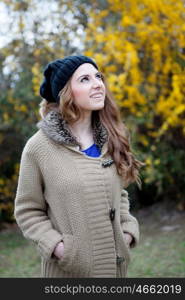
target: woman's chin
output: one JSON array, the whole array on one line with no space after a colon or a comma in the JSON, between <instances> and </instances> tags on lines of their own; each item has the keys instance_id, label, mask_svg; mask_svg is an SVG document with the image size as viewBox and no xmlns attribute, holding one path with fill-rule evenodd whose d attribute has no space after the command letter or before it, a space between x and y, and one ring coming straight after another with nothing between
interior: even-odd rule
<instances>
[{"instance_id":1,"label":"woman's chin","mask_svg":"<svg viewBox=\"0 0 185 300\"><path fill-rule=\"evenodd\" d=\"M92 110L99 110L104 108L104 103L97 103L95 106L94 104Z\"/></svg>"}]
</instances>

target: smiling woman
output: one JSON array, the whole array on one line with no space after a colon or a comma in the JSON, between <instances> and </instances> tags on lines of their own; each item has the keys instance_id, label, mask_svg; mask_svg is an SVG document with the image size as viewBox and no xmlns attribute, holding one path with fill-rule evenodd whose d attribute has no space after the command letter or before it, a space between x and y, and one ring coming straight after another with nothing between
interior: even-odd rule
<instances>
[{"instance_id":1,"label":"smiling woman","mask_svg":"<svg viewBox=\"0 0 185 300\"><path fill-rule=\"evenodd\" d=\"M83 116L80 121L76 122L74 124L69 125L70 128L81 143L83 148L90 146L93 142L93 138L91 125L92 111L100 110L104 107L105 95L105 86L103 82L101 73L96 71L98 70L91 64L89 63L85 63L78 67L78 68L74 73L71 78L71 88L73 100L72 100L75 105L78 106Z\"/></svg>"},{"instance_id":2,"label":"smiling woman","mask_svg":"<svg viewBox=\"0 0 185 300\"><path fill-rule=\"evenodd\" d=\"M104 107L105 95L105 86L102 80L102 78L101 73L97 73L97 69L91 64L87 63L84 63L75 71L71 79L71 86L74 102L79 106L81 110L90 114L94 110L102 109Z\"/></svg>"},{"instance_id":3,"label":"smiling woman","mask_svg":"<svg viewBox=\"0 0 185 300\"><path fill-rule=\"evenodd\" d=\"M44 98L41 104L40 112L42 119L37 125L39 130L28 140L23 150L21 159L19 180L15 202L15 217L25 237L35 242L42 259L42 266L41 277L125 277L130 259L130 248L137 245L139 238L139 226L136 218L130 215L128 193L125 189L129 183L136 181L139 185L139 169L142 163L135 158L130 148L128 131L122 122L118 109L112 96L109 91L104 77L94 60L82 55L78 55L56 60L47 65L44 72L44 80L40 88L40 94Z\"/></svg>"}]
</instances>

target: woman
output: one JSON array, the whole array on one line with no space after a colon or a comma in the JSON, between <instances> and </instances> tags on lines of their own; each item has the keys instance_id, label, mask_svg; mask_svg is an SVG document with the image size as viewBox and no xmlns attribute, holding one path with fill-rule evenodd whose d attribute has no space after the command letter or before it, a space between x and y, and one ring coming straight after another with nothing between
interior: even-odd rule
<instances>
[{"instance_id":1,"label":"woman","mask_svg":"<svg viewBox=\"0 0 185 300\"><path fill-rule=\"evenodd\" d=\"M41 103L40 113L43 119L37 124L38 130L27 142L22 154L17 192L15 202L15 218L25 237L35 242L37 246L42 259L42 277L126 277L130 256L130 247L134 247L138 243L139 235L138 221L129 213L129 206L128 193L124 188L131 182L135 181L140 184L138 171L142 163L135 159L130 149L128 132L122 122L117 108L108 89L103 76L94 60L88 57L80 55L56 60L48 64L44 72L44 80L40 88L40 93L44 100Z\"/></svg>"}]
</instances>

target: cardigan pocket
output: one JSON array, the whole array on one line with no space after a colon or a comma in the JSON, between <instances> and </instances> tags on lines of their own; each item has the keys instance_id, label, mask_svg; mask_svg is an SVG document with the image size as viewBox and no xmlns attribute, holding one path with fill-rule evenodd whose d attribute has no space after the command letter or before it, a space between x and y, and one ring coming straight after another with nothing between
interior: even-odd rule
<instances>
[{"instance_id":1,"label":"cardigan pocket","mask_svg":"<svg viewBox=\"0 0 185 300\"><path fill-rule=\"evenodd\" d=\"M117 260L118 274L119 272L118 276L122 277L126 277L128 266L130 262L130 249L125 240L124 235L122 231L122 229L120 225L118 228L119 240L119 242L117 246Z\"/></svg>"},{"instance_id":2,"label":"cardigan pocket","mask_svg":"<svg viewBox=\"0 0 185 300\"><path fill-rule=\"evenodd\" d=\"M117 255L116 257L116 261L118 270L118 276L119 278L123 278L126 277L127 271L127 263L125 258L120 256L121 255Z\"/></svg>"},{"instance_id":3,"label":"cardigan pocket","mask_svg":"<svg viewBox=\"0 0 185 300\"><path fill-rule=\"evenodd\" d=\"M126 259L128 262L129 264L130 260L130 246L128 246L125 240L123 232L121 232L122 240L122 247L124 250L125 255Z\"/></svg>"},{"instance_id":4,"label":"cardigan pocket","mask_svg":"<svg viewBox=\"0 0 185 300\"><path fill-rule=\"evenodd\" d=\"M80 240L74 237L73 235L69 234L63 234L64 251L63 256L59 259L58 260L58 264L60 268L66 272L70 273L79 277L79 276L83 277L88 276L90 269L90 264L85 257L83 250L83 241Z\"/></svg>"}]
</instances>

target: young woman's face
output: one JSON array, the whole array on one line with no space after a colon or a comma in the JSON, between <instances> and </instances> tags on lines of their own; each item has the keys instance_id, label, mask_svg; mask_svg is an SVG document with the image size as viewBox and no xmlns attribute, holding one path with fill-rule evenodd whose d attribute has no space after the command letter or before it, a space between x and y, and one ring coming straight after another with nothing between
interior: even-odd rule
<instances>
[{"instance_id":1,"label":"young woman's face","mask_svg":"<svg viewBox=\"0 0 185 300\"><path fill-rule=\"evenodd\" d=\"M92 64L88 63L83 63L85 64L80 65L73 74L71 80L71 86L73 98L75 103L77 103L79 107L83 110L88 111L99 110L103 108L104 107L105 95L105 86L102 80L102 78L101 74Z\"/></svg>"}]
</instances>

